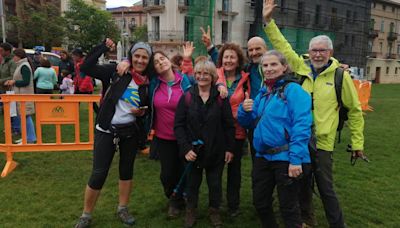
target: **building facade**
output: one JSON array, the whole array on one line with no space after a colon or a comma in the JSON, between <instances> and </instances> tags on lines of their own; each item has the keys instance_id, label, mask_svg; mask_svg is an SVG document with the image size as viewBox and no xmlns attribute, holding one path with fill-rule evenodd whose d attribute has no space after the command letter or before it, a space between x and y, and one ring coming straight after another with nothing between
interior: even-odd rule
<instances>
[{"instance_id":1,"label":"building facade","mask_svg":"<svg viewBox=\"0 0 400 228\"><path fill-rule=\"evenodd\" d=\"M99 9L104 10L106 10L106 0L83 0L86 4L94 6ZM61 12L64 12L68 10L69 8L70 0L61 0Z\"/></svg>"},{"instance_id":2,"label":"building facade","mask_svg":"<svg viewBox=\"0 0 400 228\"><path fill-rule=\"evenodd\" d=\"M374 0L371 4L371 17L369 35L367 68L366 73L367 79L375 81L377 83L400 83L400 39L399 35L400 29L400 0Z\"/></svg>"},{"instance_id":3,"label":"building facade","mask_svg":"<svg viewBox=\"0 0 400 228\"><path fill-rule=\"evenodd\" d=\"M354 0L350 1L346 0L276 0L278 6L274 15L275 20L280 29L297 53L306 53L308 49L309 40L316 35L324 34L329 36L333 40L334 48L334 55L339 61L350 65L356 67L365 69L366 63L368 37L367 37L370 18L370 0ZM255 0L251 2L254 5L255 17L250 30L250 37L259 34L262 26L262 8L263 0Z\"/></svg>"},{"instance_id":4,"label":"building facade","mask_svg":"<svg viewBox=\"0 0 400 228\"><path fill-rule=\"evenodd\" d=\"M162 50L170 56L177 54L180 50L180 47L184 41L194 41L196 48L196 55L205 54L205 49L201 42L201 37L200 26L206 29L208 24L211 24L213 42L218 45L227 42L234 42L244 47L247 43L248 34L250 22L247 18L251 12L249 5L249 1L225 0L196 1L192 0L179 0L175 1L159 0L144 0L142 4L147 15L148 35L149 41L156 50Z\"/></svg>"}]
</instances>

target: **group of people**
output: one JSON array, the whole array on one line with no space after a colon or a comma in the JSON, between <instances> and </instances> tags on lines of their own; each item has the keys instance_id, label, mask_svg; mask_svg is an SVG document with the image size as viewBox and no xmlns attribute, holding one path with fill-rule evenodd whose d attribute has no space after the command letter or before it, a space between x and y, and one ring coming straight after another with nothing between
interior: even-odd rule
<instances>
[{"instance_id":1,"label":"group of people","mask_svg":"<svg viewBox=\"0 0 400 228\"><path fill-rule=\"evenodd\" d=\"M184 211L184 227L192 227L196 224L200 185L205 171L209 197L208 212L212 227L221 227L222 175L226 164L227 170L226 200L229 216L233 218L240 214L241 162L245 140L250 142L252 158L252 180L253 202L263 227L278 227L273 210L273 192L276 186L283 223L287 227L312 227L316 225L312 202L312 175L315 180L330 227L345 227L344 217L334 189L332 170L333 153L340 108L348 109L348 126L351 132L352 157L363 157L363 131L364 123L360 103L350 75L344 71L341 95L343 107L338 103L334 84L336 71L341 65L333 56L333 44L328 36L321 35L310 39L308 55L298 55L293 49L277 27L272 17L276 5L273 0L265 0L263 8L265 23L264 31L275 49L269 51L265 42L261 37L252 37L247 44L248 64L241 47L233 43L225 43L218 49L212 44L209 29L202 31L202 40L209 55L192 59L194 48L193 43L187 42L183 45L181 57L169 58L163 51L154 51L148 43L138 42L131 46L127 60L119 64L97 64L100 56L115 49L115 43L108 38L92 49L85 57L79 48L72 51L72 60L66 51L61 52L60 74L56 75L48 59L40 58L40 66L35 70L23 49L14 49L7 43L0 44L0 54L3 58L0 67L0 85L2 93L12 88L17 94L34 94L34 80L36 80L36 93L52 93L56 83L63 94L89 94L93 92L92 77L102 81L102 99L96 118L92 171L85 190L83 211L75 228L90 227L92 214L109 170L115 152L119 151L119 201L116 212L121 222L127 225L135 225L135 219L128 209L137 150L146 143L146 136L150 129L154 130L155 136L151 145L160 160L160 179L168 205L166 215L170 218L177 218ZM26 102L27 142L35 142L36 138L32 117L34 110L33 103ZM18 129L18 117L12 117L13 128Z\"/></svg>"},{"instance_id":2,"label":"group of people","mask_svg":"<svg viewBox=\"0 0 400 228\"><path fill-rule=\"evenodd\" d=\"M80 72L80 66L84 59L83 52L79 49L72 50L72 59L67 51L63 50L60 54L61 59L58 66L59 74L52 68L52 63L37 50L31 59L23 48L14 48L10 43L1 43L0 48L1 63L0 66L0 94L10 93L19 94L51 94L55 93L68 94L89 94L93 93L93 82L91 77ZM36 143L36 135L32 117L35 112L34 102L26 102L26 117L27 143ZM13 135L20 139L13 140L16 143L21 143L22 139L20 138L21 132L20 108L18 103L16 115L12 112L11 122Z\"/></svg>"}]
</instances>

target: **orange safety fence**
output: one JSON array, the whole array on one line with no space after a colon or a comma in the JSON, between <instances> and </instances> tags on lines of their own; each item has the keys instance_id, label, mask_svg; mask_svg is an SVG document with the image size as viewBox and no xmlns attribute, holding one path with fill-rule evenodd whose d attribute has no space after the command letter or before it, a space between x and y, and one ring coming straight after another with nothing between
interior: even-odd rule
<instances>
[{"instance_id":1,"label":"orange safety fence","mask_svg":"<svg viewBox=\"0 0 400 228\"><path fill-rule=\"evenodd\" d=\"M100 100L100 95L79 95L43 94L10 95L2 94L0 97L3 104L4 118L5 143L0 143L0 152L4 152L6 156L6 164L0 176L5 177L16 168L18 163L13 160L13 153L20 152L58 152L65 151L92 150L94 139L94 126L93 103ZM22 144L16 144L12 142L10 107L11 102L18 102L18 108L21 119L21 130ZM35 108L35 117L37 142L27 144L26 113L26 102L34 102ZM88 110L88 140L83 142L81 140L80 133L80 103L86 103ZM49 143L44 143L42 135L42 125L55 125L55 142ZM62 142L62 138L61 125L74 125L74 142Z\"/></svg>"},{"instance_id":2,"label":"orange safety fence","mask_svg":"<svg viewBox=\"0 0 400 228\"><path fill-rule=\"evenodd\" d=\"M363 111L373 111L373 109L370 105L369 107L369 100L371 96L372 83L369 81L358 80L354 79L353 81L358 94L359 100L361 104L361 107Z\"/></svg>"}]
</instances>

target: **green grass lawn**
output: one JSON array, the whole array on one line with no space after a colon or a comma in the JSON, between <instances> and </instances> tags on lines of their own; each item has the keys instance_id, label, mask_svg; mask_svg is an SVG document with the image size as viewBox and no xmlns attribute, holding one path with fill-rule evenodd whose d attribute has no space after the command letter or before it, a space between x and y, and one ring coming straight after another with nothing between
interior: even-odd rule
<instances>
[{"instance_id":1,"label":"green grass lawn","mask_svg":"<svg viewBox=\"0 0 400 228\"><path fill-rule=\"evenodd\" d=\"M337 145L335 154L334 173L336 188L348 227L400 227L400 214L397 208L400 204L400 177L399 173L400 149L399 131L400 125L400 85L373 85L371 104L375 108L375 112L368 112L365 118L365 150L372 163L368 164L360 160L353 168L349 162L350 155L345 150L350 134L346 128L342 134L342 143ZM60 153L18 153L14 156L19 165L15 171L5 178L0 179L0 227L72 227L82 211L83 203L83 191L91 170L92 156L91 152L62 152ZM144 156L138 156L135 164L134 175L134 188L130 205L137 221L136 227L182 227L183 218L170 221L166 219L166 201L159 179L159 163ZM118 198L117 184L118 180L118 159L114 159L111 170L94 213L93 227L122 227L115 215ZM225 227L260 227L251 200L251 181L250 177L251 161L250 156L244 156L242 165L241 215L233 220L224 215ZM196 227L210 227L207 215L207 188L203 182L201 193L199 211L200 217ZM320 200L315 196L314 201L319 227L327 227ZM54 129L47 126L44 130L46 138L54 139ZM0 158L0 164L1 170L5 163L5 157L1 153ZM67 133L66 139L71 138L73 134ZM67 127L65 131L72 132L72 128Z\"/></svg>"}]
</instances>

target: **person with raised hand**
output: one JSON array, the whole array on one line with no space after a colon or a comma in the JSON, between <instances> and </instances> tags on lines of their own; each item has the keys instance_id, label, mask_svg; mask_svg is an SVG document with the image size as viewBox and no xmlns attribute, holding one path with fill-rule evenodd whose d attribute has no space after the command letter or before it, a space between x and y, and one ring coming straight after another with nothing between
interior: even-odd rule
<instances>
[{"instance_id":1,"label":"person with raised hand","mask_svg":"<svg viewBox=\"0 0 400 228\"><path fill-rule=\"evenodd\" d=\"M333 181L333 153L335 142L336 133L339 121L339 110L343 108L348 108L348 126L351 132L351 142L354 157L364 157L363 149L364 139L363 131L364 127L364 121L358 95L353 82L348 72L344 71L342 75L341 103L343 103L343 107L340 107L335 89L336 70L340 68L340 64L336 59L332 57L334 52L332 40L327 35L320 35L312 38L309 43L308 55L299 55L296 53L280 31L272 17L276 5L274 0L264 0L263 15L266 25L264 30L275 49L283 53L287 60L292 70L303 81L302 86L313 97L313 116L316 140L316 149L313 155L318 158L313 163L313 170L316 182L324 208L326 217L330 227L345 227L343 213L340 207L338 199L334 190ZM315 226L315 220L312 207L312 189L308 184L302 188L301 198L301 202L303 222L311 226ZM311 176L310 178L308 182L311 183Z\"/></svg>"},{"instance_id":2,"label":"person with raised hand","mask_svg":"<svg viewBox=\"0 0 400 228\"><path fill-rule=\"evenodd\" d=\"M246 91L246 98L238 110L238 120L241 125L247 128L254 128L254 135L253 144L256 152L253 163L252 178L253 203L257 211L263 227L278 227L273 210L272 199L275 185L277 188L280 210L284 223L286 227L302 227L298 198L299 180L305 170L302 166L311 163L308 148L308 143L311 133L311 98L289 74L291 70L282 54L276 51L268 51L262 56L260 70L265 79L264 85L254 101Z\"/></svg>"},{"instance_id":3,"label":"person with raised hand","mask_svg":"<svg viewBox=\"0 0 400 228\"><path fill-rule=\"evenodd\" d=\"M183 158L179 156L179 147L174 132L174 119L178 103L183 93L189 89L194 82L193 76L189 76L178 71L174 71L170 60L162 51L155 51L153 57L153 62L156 75L150 82L151 105L150 128L155 130L155 136L152 143L153 151L158 154L161 166L160 178L164 189L164 194L169 199L168 208L168 218L177 218L184 206L184 200L182 195L183 191L174 194L173 190L178 183L183 170ZM186 68L191 73L193 68L191 64L191 60L194 49L193 42L186 42L183 46L183 61L188 61L191 69Z\"/></svg>"},{"instance_id":4,"label":"person with raised hand","mask_svg":"<svg viewBox=\"0 0 400 228\"><path fill-rule=\"evenodd\" d=\"M74 228L89 227L92 220L92 214L111 165L115 152L119 150L119 201L117 209L117 215L123 224L131 226L135 223L135 219L128 210L128 206L132 187L132 183L134 163L138 147L142 144L146 134L143 126L142 119L146 112L145 107L149 106L148 97L148 67L152 58L152 49L147 43L141 42L136 43L130 48L128 60L131 66L127 72L121 76L116 75L116 64L111 64L97 65L98 59L102 54L115 49L115 44L111 39L107 38L104 42L93 48L80 67L81 71L103 81L112 81L107 88L102 88L106 91L96 119L94 144L93 153L93 166L91 175L85 190L84 205L83 213Z\"/></svg>"}]
</instances>

